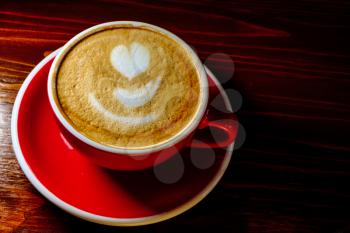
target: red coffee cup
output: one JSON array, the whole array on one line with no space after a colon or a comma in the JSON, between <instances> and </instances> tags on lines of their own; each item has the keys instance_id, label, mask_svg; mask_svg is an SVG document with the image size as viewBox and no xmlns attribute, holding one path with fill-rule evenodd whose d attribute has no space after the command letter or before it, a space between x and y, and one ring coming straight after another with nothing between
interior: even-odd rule
<instances>
[{"instance_id":1,"label":"red coffee cup","mask_svg":"<svg viewBox=\"0 0 350 233\"><path fill-rule=\"evenodd\" d=\"M93 161L100 166L112 169L125 170L137 170L149 168L167 160L183 148L187 146L198 148L223 148L233 143L237 133L238 123L233 113L224 113L208 107L209 86L206 72L199 58L190 47L182 40L171 32L156 26L140 22L126 21L118 21L101 24L88 29L80 33L74 37L60 50L53 63L50 70L48 80L48 91L49 101L51 106L68 142L74 145L74 147L80 150ZM138 148L118 147L106 145L95 141L81 133L67 120L60 106L57 95L56 88L56 80L58 69L68 51L83 39L92 34L100 31L123 26L128 27L141 27L161 33L173 39L189 53L198 71L200 84L200 100L198 109L195 115L189 124L178 133L165 141L160 143L142 148ZM197 140L192 140L194 133L208 127L213 128L215 131L219 131L222 136L218 138L214 137L212 141L201 142Z\"/></svg>"}]
</instances>

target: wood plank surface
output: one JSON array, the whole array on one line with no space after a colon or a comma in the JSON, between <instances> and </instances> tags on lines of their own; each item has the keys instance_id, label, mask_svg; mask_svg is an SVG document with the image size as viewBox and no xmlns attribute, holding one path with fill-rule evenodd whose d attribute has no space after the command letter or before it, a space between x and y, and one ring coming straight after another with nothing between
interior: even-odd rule
<instances>
[{"instance_id":1,"label":"wood plank surface","mask_svg":"<svg viewBox=\"0 0 350 233\"><path fill-rule=\"evenodd\" d=\"M350 2L343 0L300 0L296 1L276 0L243 0L221 1L202 0L132 1L121 0L81 1L0 1L0 232L15 232L19 233L36 232L161 232L198 231L247 233L277 232L282 233L341 233L350 232L350 190L347 186L350 179L350 146L349 142L350 122L350 54L349 37ZM77 33L95 24L117 20L132 20L148 22L165 28L178 35L194 47L203 62L208 65L219 78L226 89L234 89L240 92L244 103L237 113L246 132L246 139L242 147L235 151L230 165L223 179L214 191L201 203L187 212L173 219L151 226L132 228L121 228L105 227L80 220L65 213L46 201L29 183L18 166L11 146L10 121L12 108L17 92L31 69L48 54L61 46ZM230 63L231 58L235 64L233 78ZM217 52L228 55L218 59Z\"/></svg>"}]
</instances>

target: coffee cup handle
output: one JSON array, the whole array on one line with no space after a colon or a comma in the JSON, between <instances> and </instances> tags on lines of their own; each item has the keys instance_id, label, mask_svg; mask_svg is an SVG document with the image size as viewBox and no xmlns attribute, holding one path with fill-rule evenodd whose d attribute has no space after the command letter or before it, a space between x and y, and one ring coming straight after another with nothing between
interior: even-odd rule
<instances>
[{"instance_id":1,"label":"coffee cup handle","mask_svg":"<svg viewBox=\"0 0 350 233\"><path fill-rule=\"evenodd\" d=\"M195 133L201 133L200 131L201 129L210 128L221 131L221 133L225 134L225 139L219 138L215 139L215 135L212 140L203 142L205 141L194 139L188 144L189 147L194 148L224 148L232 144L235 140L237 135L238 129L238 122L237 118L235 114L231 112L224 112L216 110L211 108L212 109L208 109L198 127L199 131Z\"/></svg>"}]
</instances>

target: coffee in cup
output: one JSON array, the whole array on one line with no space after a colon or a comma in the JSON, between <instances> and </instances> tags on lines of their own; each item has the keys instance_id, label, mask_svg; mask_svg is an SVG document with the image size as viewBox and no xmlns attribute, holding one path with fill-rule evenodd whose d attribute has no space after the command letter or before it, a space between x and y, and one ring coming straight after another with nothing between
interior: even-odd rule
<instances>
[{"instance_id":1,"label":"coffee in cup","mask_svg":"<svg viewBox=\"0 0 350 233\"><path fill-rule=\"evenodd\" d=\"M69 47L60 60L54 74L53 92L63 116L77 131L93 141L103 145L119 148L147 148L170 140L192 124L205 98L204 87L207 84L200 81L200 72L188 50L180 43L164 33L148 27L123 24L111 26L107 26L82 37Z\"/></svg>"}]
</instances>

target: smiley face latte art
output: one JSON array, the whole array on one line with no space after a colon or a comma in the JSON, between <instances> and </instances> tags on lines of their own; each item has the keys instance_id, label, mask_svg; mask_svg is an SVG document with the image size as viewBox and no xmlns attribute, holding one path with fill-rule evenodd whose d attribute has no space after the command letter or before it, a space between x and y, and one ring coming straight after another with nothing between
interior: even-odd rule
<instances>
[{"instance_id":1,"label":"smiley face latte art","mask_svg":"<svg viewBox=\"0 0 350 233\"><path fill-rule=\"evenodd\" d=\"M191 122L198 108L200 95L199 74L188 52L173 39L161 33L144 28L130 27L122 27L102 30L83 39L68 51L58 68L56 82L57 99L66 118L78 131L94 141L107 145L118 147L131 147L140 148L163 142L177 134Z\"/></svg>"}]
</instances>

